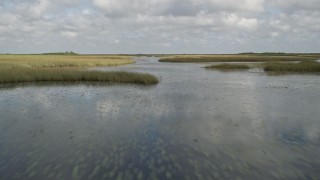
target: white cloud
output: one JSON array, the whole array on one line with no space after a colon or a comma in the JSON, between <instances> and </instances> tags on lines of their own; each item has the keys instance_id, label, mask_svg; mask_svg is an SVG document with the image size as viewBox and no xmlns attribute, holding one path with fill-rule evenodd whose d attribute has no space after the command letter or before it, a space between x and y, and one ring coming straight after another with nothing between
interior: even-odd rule
<instances>
[{"instance_id":1,"label":"white cloud","mask_svg":"<svg viewBox=\"0 0 320 180\"><path fill-rule=\"evenodd\" d=\"M70 39L76 38L78 35L78 33L77 32L67 31L62 31L61 34L63 36Z\"/></svg>"},{"instance_id":2,"label":"white cloud","mask_svg":"<svg viewBox=\"0 0 320 180\"><path fill-rule=\"evenodd\" d=\"M278 32L271 32L270 35L271 37L275 38L279 36L281 34Z\"/></svg>"},{"instance_id":3,"label":"white cloud","mask_svg":"<svg viewBox=\"0 0 320 180\"><path fill-rule=\"evenodd\" d=\"M87 15L91 15L92 14L92 10L90 9L84 9L83 11L82 9L82 14Z\"/></svg>"},{"instance_id":4,"label":"white cloud","mask_svg":"<svg viewBox=\"0 0 320 180\"><path fill-rule=\"evenodd\" d=\"M271 20L270 22L270 26L276 29L281 31L286 32L290 30L290 25L288 25L288 24L284 22L279 20L280 19L274 19L276 20Z\"/></svg>"},{"instance_id":5,"label":"white cloud","mask_svg":"<svg viewBox=\"0 0 320 180\"><path fill-rule=\"evenodd\" d=\"M48 7L49 9L49 5L50 5L48 0L38 0L35 4L30 7L30 11L29 9L31 15L35 15L37 17L44 15L43 14L47 9Z\"/></svg>"},{"instance_id":6,"label":"white cloud","mask_svg":"<svg viewBox=\"0 0 320 180\"><path fill-rule=\"evenodd\" d=\"M249 30L254 30L258 28L258 20L253 18L246 18L240 17L235 14L229 14L223 19L225 24L229 26L234 28L238 27L243 28Z\"/></svg>"},{"instance_id":7,"label":"white cloud","mask_svg":"<svg viewBox=\"0 0 320 180\"><path fill-rule=\"evenodd\" d=\"M3 12L5 13L1 13L0 20L0 24L5 25L13 24L17 23L19 17L17 17L19 16L9 12Z\"/></svg>"},{"instance_id":8,"label":"white cloud","mask_svg":"<svg viewBox=\"0 0 320 180\"><path fill-rule=\"evenodd\" d=\"M258 27L258 20L254 18L243 18L239 19L239 20L237 24L238 26L243 28L246 29L253 31L257 29Z\"/></svg>"}]
</instances>

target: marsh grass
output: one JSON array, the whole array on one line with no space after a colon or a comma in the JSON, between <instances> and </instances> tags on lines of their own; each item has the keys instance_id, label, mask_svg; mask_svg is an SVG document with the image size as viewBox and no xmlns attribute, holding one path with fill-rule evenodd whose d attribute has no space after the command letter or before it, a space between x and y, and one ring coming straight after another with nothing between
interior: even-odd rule
<instances>
[{"instance_id":1,"label":"marsh grass","mask_svg":"<svg viewBox=\"0 0 320 180\"><path fill-rule=\"evenodd\" d=\"M249 65L243 64L233 64L223 63L225 64L210 65L205 67L206 69L210 69L225 70L247 70L251 68Z\"/></svg>"},{"instance_id":2,"label":"marsh grass","mask_svg":"<svg viewBox=\"0 0 320 180\"><path fill-rule=\"evenodd\" d=\"M90 71L85 71L73 69L43 69L21 68L13 68L15 69L1 70L0 73L0 83L26 82L52 81L100 81L114 83L124 83L147 84L155 84L159 82L156 77L152 75L148 74L135 73L127 72L112 72Z\"/></svg>"},{"instance_id":3,"label":"marsh grass","mask_svg":"<svg viewBox=\"0 0 320 180\"><path fill-rule=\"evenodd\" d=\"M263 68L265 72L284 73L320 73L320 63L314 62L301 62L299 63L265 63L263 66Z\"/></svg>"},{"instance_id":4,"label":"marsh grass","mask_svg":"<svg viewBox=\"0 0 320 180\"><path fill-rule=\"evenodd\" d=\"M269 56L249 55L178 55L176 56L172 56L164 57L159 60L159 62L163 62L182 63L190 63L211 62L267 62L286 61L310 61L318 59L316 57L304 56L283 56L285 55L279 56Z\"/></svg>"},{"instance_id":5,"label":"marsh grass","mask_svg":"<svg viewBox=\"0 0 320 180\"><path fill-rule=\"evenodd\" d=\"M84 56L42 55L0 55L0 83L27 82L50 81L100 81L116 83L125 83L148 84L155 84L159 82L155 76L148 74L125 72L109 72L91 71L87 71L84 69L88 67L109 66L121 65L133 63L132 58L127 56L124 57L120 56Z\"/></svg>"},{"instance_id":6,"label":"marsh grass","mask_svg":"<svg viewBox=\"0 0 320 180\"><path fill-rule=\"evenodd\" d=\"M73 55L0 55L0 67L5 64L27 67L38 68L58 68L65 67L84 68L88 67L109 66L114 66L134 63L131 56L95 56Z\"/></svg>"}]
</instances>

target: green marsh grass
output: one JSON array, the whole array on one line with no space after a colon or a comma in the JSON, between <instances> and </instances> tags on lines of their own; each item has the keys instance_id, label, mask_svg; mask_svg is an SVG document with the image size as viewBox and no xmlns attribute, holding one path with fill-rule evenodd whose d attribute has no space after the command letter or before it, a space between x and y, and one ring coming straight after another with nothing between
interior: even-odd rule
<instances>
[{"instance_id":1,"label":"green marsh grass","mask_svg":"<svg viewBox=\"0 0 320 180\"><path fill-rule=\"evenodd\" d=\"M37 69L16 67L12 69L2 70L0 72L0 83L26 82L51 81L100 81L114 83L124 83L147 84L155 84L159 82L156 77L152 75L148 74L137 73L127 72L113 72L91 71L86 71L74 69Z\"/></svg>"},{"instance_id":2,"label":"green marsh grass","mask_svg":"<svg viewBox=\"0 0 320 180\"><path fill-rule=\"evenodd\" d=\"M111 72L91 71L87 71L84 69L88 67L111 66L134 63L131 57L113 56L84 56L42 55L0 55L0 83L28 82L49 81L101 81L113 83L125 83L148 84L155 84L159 82L155 76L148 74L125 72Z\"/></svg>"},{"instance_id":3,"label":"green marsh grass","mask_svg":"<svg viewBox=\"0 0 320 180\"><path fill-rule=\"evenodd\" d=\"M282 55L283 56L271 56L251 55L242 55L236 54L238 55L182 55L170 56L164 57L159 60L159 62L163 62L182 63L193 63L214 62L267 62L286 61L312 61L317 59L316 57L310 56L289 56L291 55L286 56Z\"/></svg>"},{"instance_id":4,"label":"green marsh grass","mask_svg":"<svg viewBox=\"0 0 320 180\"><path fill-rule=\"evenodd\" d=\"M204 67L207 69L211 69L226 70L245 70L250 69L250 66L245 64L231 64L225 63L223 64L211 65Z\"/></svg>"},{"instance_id":5,"label":"green marsh grass","mask_svg":"<svg viewBox=\"0 0 320 180\"><path fill-rule=\"evenodd\" d=\"M320 63L314 62L301 62L299 63L265 63L263 66L263 68L265 72L284 73L320 73Z\"/></svg>"}]
</instances>

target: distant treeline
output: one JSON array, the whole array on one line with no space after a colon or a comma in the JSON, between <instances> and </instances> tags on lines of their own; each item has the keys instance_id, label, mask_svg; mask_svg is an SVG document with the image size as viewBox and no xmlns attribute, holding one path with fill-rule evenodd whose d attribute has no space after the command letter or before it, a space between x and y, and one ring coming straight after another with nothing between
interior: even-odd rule
<instances>
[{"instance_id":1,"label":"distant treeline","mask_svg":"<svg viewBox=\"0 0 320 180\"><path fill-rule=\"evenodd\" d=\"M79 54L72 51L68 51L64 52L57 52L47 53L43 53L43 55L79 55Z\"/></svg>"},{"instance_id":2,"label":"distant treeline","mask_svg":"<svg viewBox=\"0 0 320 180\"><path fill-rule=\"evenodd\" d=\"M247 52L243 52L245 53L240 53L238 54L245 55L277 55L277 56L281 55L285 55L287 53L281 52L265 52L261 53Z\"/></svg>"}]
</instances>

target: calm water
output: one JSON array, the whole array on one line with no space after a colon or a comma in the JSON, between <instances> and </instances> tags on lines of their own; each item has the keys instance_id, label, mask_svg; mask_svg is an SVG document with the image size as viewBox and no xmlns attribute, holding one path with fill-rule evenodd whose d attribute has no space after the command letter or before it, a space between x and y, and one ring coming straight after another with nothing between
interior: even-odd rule
<instances>
[{"instance_id":1,"label":"calm water","mask_svg":"<svg viewBox=\"0 0 320 180\"><path fill-rule=\"evenodd\" d=\"M136 179L140 180L187 179L320 179L320 77L309 75L268 76L257 70L241 72L224 72L205 70L202 64L180 64L158 63L156 58L138 58L136 64L113 68L98 68L102 70L122 70L152 73L160 79L160 84L152 86L126 85L110 85L101 83L79 84L22 84L0 85L0 180L23 179L95 180L104 179Z\"/></svg>"}]
</instances>

